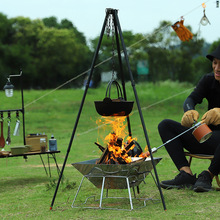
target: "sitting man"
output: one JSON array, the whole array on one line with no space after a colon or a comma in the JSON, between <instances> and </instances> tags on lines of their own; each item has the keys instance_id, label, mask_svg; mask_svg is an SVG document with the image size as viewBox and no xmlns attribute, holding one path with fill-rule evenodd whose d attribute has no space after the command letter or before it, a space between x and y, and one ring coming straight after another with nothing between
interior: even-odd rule
<instances>
[{"instance_id":1,"label":"sitting man","mask_svg":"<svg viewBox=\"0 0 220 220\"><path fill-rule=\"evenodd\" d=\"M202 103L204 97L208 102L208 110L202 117L202 121L208 125L212 131L212 135L208 140L203 143L199 143L192 134L191 132L188 132L169 143L165 146L167 151L175 165L180 172L174 179L160 182L161 187L166 189L190 187L194 189L195 192L206 192L212 189L212 178L220 173L220 44L214 51L206 56L212 63L213 72L203 76L191 94L187 98L184 103L184 114L181 123L168 119L163 120L158 126L159 133L163 142L164 143L181 133L185 131L199 120L199 113L195 110L195 106ZM191 153L200 154L215 155L208 168L200 173L197 178L192 172L184 153L184 149L188 150Z\"/></svg>"}]
</instances>

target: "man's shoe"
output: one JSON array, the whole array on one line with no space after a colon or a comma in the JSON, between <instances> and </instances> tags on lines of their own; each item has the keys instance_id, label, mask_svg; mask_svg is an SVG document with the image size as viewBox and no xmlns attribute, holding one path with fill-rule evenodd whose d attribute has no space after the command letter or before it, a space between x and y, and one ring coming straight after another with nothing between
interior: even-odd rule
<instances>
[{"instance_id":1,"label":"man's shoe","mask_svg":"<svg viewBox=\"0 0 220 220\"><path fill-rule=\"evenodd\" d=\"M193 188L193 186L195 183L197 179L196 180L196 175L191 175L182 170L180 172L174 179L165 181L161 181L160 185L161 185L162 188L166 189L170 189L177 188L175 189L188 188Z\"/></svg>"},{"instance_id":2,"label":"man's shoe","mask_svg":"<svg viewBox=\"0 0 220 220\"><path fill-rule=\"evenodd\" d=\"M212 179L210 173L207 171L203 171L200 175L199 173L198 179L195 184L194 187L193 191L194 190L196 192L207 192L211 190L212 190Z\"/></svg>"}]
</instances>

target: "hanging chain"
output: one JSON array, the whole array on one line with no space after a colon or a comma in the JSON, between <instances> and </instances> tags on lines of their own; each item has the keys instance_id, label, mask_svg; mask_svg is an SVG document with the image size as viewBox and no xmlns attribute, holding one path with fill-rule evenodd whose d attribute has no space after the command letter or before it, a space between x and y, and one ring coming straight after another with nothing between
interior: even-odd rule
<instances>
[{"instance_id":1,"label":"hanging chain","mask_svg":"<svg viewBox=\"0 0 220 220\"><path fill-rule=\"evenodd\" d=\"M112 17L112 25L111 23L112 27L112 79L113 81L116 77L115 72L115 28L113 16Z\"/></svg>"},{"instance_id":2,"label":"hanging chain","mask_svg":"<svg viewBox=\"0 0 220 220\"><path fill-rule=\"evenodd\" d=\"M105 29L106 27L106 33L108 38L110 36L111 28L111 16L113 15L110 14L107 19L106 25Z\"/></svg>"},{"instance_id":3,"label":"hanging chain","mask_svg":"<svg viewBox=\"0 0 220 220\"><path fill-rule=\"evenodd\" d=\"M112 80L114 80L116 76L115 75L115 37L114 39L115 35L115 30L114 19L112 14L109 14L107 21L106 28L107 37L109 38L111 34L112 40L112 61L111 59L112 63Z\"/></svg>"}]
</instances>

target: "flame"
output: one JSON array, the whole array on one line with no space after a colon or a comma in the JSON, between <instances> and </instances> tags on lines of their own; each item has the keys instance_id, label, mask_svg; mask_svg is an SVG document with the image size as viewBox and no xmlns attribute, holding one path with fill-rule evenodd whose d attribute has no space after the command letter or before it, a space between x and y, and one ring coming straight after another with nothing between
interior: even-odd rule
<instances>
[{"instance_id":1,"label":"flame","mask_svg":"<svg viewBox=\"0 0 220 220\"><path fill-rule=\"evenodd\" d=\"M107 126L110 127L111 132L106 135L104 139L104 141L110 153L110 159L111 159L118 162L125 161L123 162L128 163L132 162L132 161L131 157L127 154L129 150L132 150L135 146L136 145L131 143L131 142L136 140L136 138L132 138L131 136L128 136L127 125L127 123L125 123L126 115L125 117L121 116L119 117L113 116L115 117L101 117L101 119L98 119L96 123L100 126L98 127L104 127L104 131L106 129L105 125L109 125ZM125 148L130 144L132 145L128 147L130 148L128 149ZM99 125L101 124L102 126Z\"/></svg>"},{"instance_id":2,"label":"flame","mask_svg":"<svg viewBox=\"0 0 220 220\"><path fill-rule=\"evenodd\" d=\"M109 142L107 144L109 152L111 152L110 157L110 159L112 159L116 161L118 161L118 158L120 158L126 162L127 163L133 162L132 161L131 157L127 154L127 151L131 150L135 147L134 143L128 150L126 150L126 146L128 146L133 139L130 137L128 137L126 143L124 143L122 138L118 137L115 133L112 133L107 136L109 140ZM121 140L122 142L120 144L116 141Z\"/></svg>"},{"instance_id":3,"label":"flame","mask_svg":"<svg viewBox=\"0 0 220 220\"><path fill-rule=\"evenodd\" d=\"M97 120L96 123L97 124L99 128L102 128L102 131L105 132L107 131L109 133L103 138L106 144L111 141L115 138L117 139L119 137L123 139L128 135L128 131L126 129L127 125L125 122L126 116L115 117L105 117L103 116ZM116 135L112 135L113 132ZM100 133L100 129L99 130Z\"/></svg>"}]
</instances>

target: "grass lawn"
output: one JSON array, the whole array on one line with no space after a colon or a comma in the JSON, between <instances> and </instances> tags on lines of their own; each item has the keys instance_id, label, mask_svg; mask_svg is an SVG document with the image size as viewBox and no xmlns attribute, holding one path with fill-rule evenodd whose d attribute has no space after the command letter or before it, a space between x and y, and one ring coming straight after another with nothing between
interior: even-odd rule
<instances>
[{"instance_id":1,"label":"grass lawn","mask_svg":"<svg viewBox=\"0 0 220 220\"><path fill-rule=\"evenodd\" d=\"M60 185L52 211L50 207L58 178L55 165L51 159L51 166L52 178L47 177L44 170L39 155L32 156L25 160L21 157L0 159L0 219L7 219L220 219L220 199L218 190L200 194L187 189L183 190L162 190L166 205L168 211L164 211L159 192L151 175L146 176L145 183L140 183L140 198L151 198L155 201L148 200L144 208L128 211L72 208L71 205L83 175L70 164L77 162L98 158L102 155L95 142L103 143L103 138L110 132L109 127L98 128L96 121L102 118L95 110L94 101L103 99L105 95L106 84L97 89L89 89L86 98L64 172L64 178ZM50 91L24 91L25 107L26 134L33 133L46 133L49 139L52 133L58 141L58 150L62 151L57 156L58 165L62 167L69 143L84 91L80 89L63 89L50 93ZM162 145L157 129L158 124L162 119L168 118L180 121L183 113L182 106L186 97L192 90L192 85L176 83L168 81L156 84L146 83L137 84L136 87L151 146L151 148ZM163 158L156 167L160 180L172 179L178 172L166 152L165 148L161 148L154 156ZM136 103L130 117L132 135L137 138L139 144L145 149L146 143ZM89 196L95 195L98 199L101 191L86 179L77 198L77 204L83 201ZM1 109L13 109L20 108L20 96L19 91L15 91L14 97L6 99L2 91L1 98ZM129 208L129 200L105 200L104 205L112 207ZM205 161L194 159L192 163L193 172L198 174L208 166L209 161ZM128 196L127 190L109 190L109 196ZM12 136L11 146L22 145L22 130L19 136ZM128 100L135 100L131 84L127 82L126 87ZM206 102L198 108L201 116L206 110ZM7 137L7 116L5 113L4 136ZM12 113L11 134L15 125L16 117ZM143 204L134 200L134 209ZM6 145L5 150L10 150L10 146ZM218 186L213 180L213 187ZM97 204L92 202L91 206Z\"/></svg>"}]
</instances>

